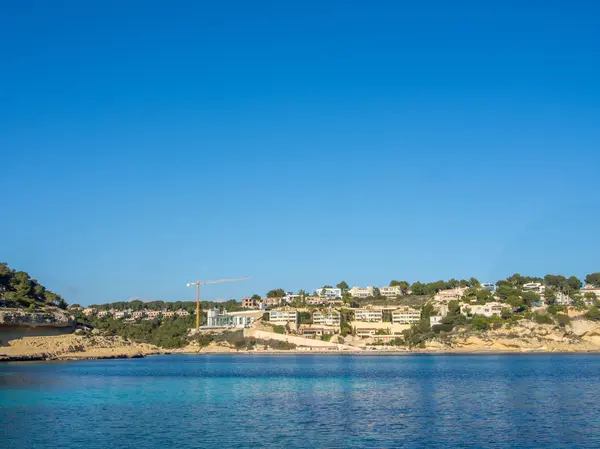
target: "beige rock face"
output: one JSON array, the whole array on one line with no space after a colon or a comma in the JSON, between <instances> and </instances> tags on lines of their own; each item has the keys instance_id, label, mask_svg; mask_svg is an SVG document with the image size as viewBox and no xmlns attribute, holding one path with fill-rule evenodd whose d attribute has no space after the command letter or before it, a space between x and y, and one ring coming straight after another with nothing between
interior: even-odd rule
<instances>
[{"instance_id":1,"label":"beige rock face","mask_svg":"<svg viewBox=\"0 0 600 449\"><path fill-rule=\"evenodd\" d=\"M63 359L112 358L121 358L140 357L145 355L161 353L161 349L152 345L135 343L126 341L120 337L105 337L69 334L65 335L45 337L28 337L12 340L7 347L0 347L0 360L30 360Z\"/></svg>"},{"instance_id":2,"label":"beige rock face","mask_svg":"<svg viewBox=\"0 0 600 449\"><path fill-rule=\"evenodd\" d=\"M442 341L435 340L427 344L426 349L434 351L441 350L456 352L573 352L600 351L600 325L589 321L577 320L565 328L553 325L542 325L528 321L520 321L509 328L503 326L502 328L475 334L469 334L465 333L448 336Z\"/></svg>"},{"instance_id":3,"label":"beige rock face","mask_svg":"<svg viewBox=\"0 0 600 449\"><path fill-rule=\"evenodd\" d=\"M20 309L0 309L0 325L11 326L44 327L73 327L74 323L74 318L70 315L61 309L52 307L38 312L30 312Z\"/></svg>"}]
</instances>

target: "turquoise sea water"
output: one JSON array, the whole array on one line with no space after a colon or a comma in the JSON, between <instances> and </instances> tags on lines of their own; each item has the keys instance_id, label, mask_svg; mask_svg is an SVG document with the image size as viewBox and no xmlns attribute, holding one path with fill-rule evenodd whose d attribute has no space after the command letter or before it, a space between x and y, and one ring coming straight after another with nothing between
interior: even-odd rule
<instances>
[{"instance_id":1,"label":"turquoise sea water","mask_svg":"<svg viewBox=\"0 0 600 449\"><path fill-rule=\"evenodd\" d=\"M413 355L409 356L293 355L231 355L191 356L179 355L126 360L0 364L0 419L2 448L171 448L278 447L299 448L332 447L416 447L531 448L600 447L600 355Z\"/></svg>"}]
</instances>

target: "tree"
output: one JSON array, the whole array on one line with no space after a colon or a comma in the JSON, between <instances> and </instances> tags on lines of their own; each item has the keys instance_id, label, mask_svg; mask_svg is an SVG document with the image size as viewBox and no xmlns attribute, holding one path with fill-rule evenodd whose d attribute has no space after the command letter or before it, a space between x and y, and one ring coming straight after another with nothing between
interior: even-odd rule
<instances>
[{"instance_id":1,"label":"tree","mask_svg":"<svg viewBox=\"0 0 600 449\"><path fill-rule=\"evenodd\" d=\"M259 301L261 300L261 296L257 294L253 294L251 298L251 299L255 301Z\"/></svg>"},{"instance_id":2,"label":"tree","mask_svg":"<svg viewBox=\"0 0 600 449\"><path fill-rule=\"evenodd\" d=\"M349 288L348 284L344 281L342 281L335 286L340 289L341 289L342 293L346 292Z\"/></svg>"},{"instance_id":3,"label":"tree","mask_svg":"<svg viewBox=\"0 0 600 449\"><path fill-rule=\"evenodd\" d=\"M585 317L590 320L595 321L600 321L600 310L597 306L593 306L586 312Z\"/></svg>"},{"instance_id":4,"label":"tree","mask_svg":"<svg viewBox=\"0 0 600 449\"><path fill-rule=\"evenodd\" d=\"M457 288L459 285L459 281L453 278L448 281L448 287L451 288Z\"/></svg>"},{"instance_id":5,"label":"tree","mask_svg":"<svg viewBox=\"0 0 600 449\"><path fill-rule=\"evenodd\" d=\"M519 309L523 308L524 304L523 299L520 297L515 295L511 295L506 299L506 303L513 307L513 309Z\"/></svg>"},{"instance_id":6,"label":"tree","mask_svg":"<svg viewBox=\"0 0 600 449\"><path fill-rule=\"evenodd\" d=\"M404 281L391 281L390 286L397 286L400 288L402 296L407 294L409 289L410 289L410 285L408 282Z\"/></svg>"},{"instance_id":7,"label":"tree","mask_svg":"<svg viewBox=\"0 0 600 449\"><path fill-rule=\"evenodd\" d=\"M427 294L426 286L420 282L418 281L411 285L411 289L413 294L416 295L423 295Z\"/></svg>"},{"instance_id":8,"label":"tree","mask_svg":"<svg viewBox=\"0 0 600 449\"><path fill-rule=\"evenodd\" d=\"M594 272L596 273L591 273L585 276L585 283L588 284L592 285L593 287L600 288L600 272Z\"/></svg>"},{"instance_id":9,"label":"tree","mask_svg":"<svg viewBox=\"0 0 600 449\"><path fill-rule=\"evenodd\" d=\"M527 292L523 292L521 296L524 304L529 307L530 307L539 301L540 301L540 297L537 293L529 291L525 291Z\"/></svg>"},{"instance_id":10,"label":"tree","mask_svg":"<svg viewBox=\"0 0 600 449\"><path fill-rule=\"evenodd\" d=\"M582 284L581 280L574 276L570 276L565 282L565 293L569 294L578 291L582 288L583 284Z\"/></svg>"},{"instance_id":11,"label":"tree","mask_svg":"<svg viewBox=\"0 0 600 449\"><path fill-rule=\"evenodd\" d=\"M267 297L270 298L280 298L285 296L287 294L286 293L283 289L279 288L280 289L275 289L271 290L267 293Z\"/></svg>"},{"instance_id":12,"label":"tree","mask_svg":"<svg viewBox=\"0 0 600 449\"><path fill-rule=\"evenodd\" d=\"M379 288L375 287L373 289L373 296L377 298L383 297L382 296Z\"/></svg>"},{"instance_id":13,"label":"tree","mask_svg":"<svg viewBox=\"0 0 600 449\"><path fill-rule=\"evenodd\" d=\"M488 330L489 328L489 320L485 317L481 315L475 315L471 321L471 325L474 330Z\"/></svg>"},{"instance_id":14,"label":"tree","mask_svg":"<svg viewBox=\"0 0 600 449\"><path fill-rule=\"evenodd\" d=\"M548 274L544 276L544 280L547 286L549 286L553 287L558 290L561 290L566 280L565 276L559 275Z\"/></svg>"},{"instance_id":15,"label":"tree","mask_svg":"<svg viewBox=\"0 0 600 449\"><path fill-rule=\"evenodd\" d=\"M470 286L476 289L479 288L481 284L480 283L475 277L471 277L469 281Z\"/></svg>"}]
</instances>

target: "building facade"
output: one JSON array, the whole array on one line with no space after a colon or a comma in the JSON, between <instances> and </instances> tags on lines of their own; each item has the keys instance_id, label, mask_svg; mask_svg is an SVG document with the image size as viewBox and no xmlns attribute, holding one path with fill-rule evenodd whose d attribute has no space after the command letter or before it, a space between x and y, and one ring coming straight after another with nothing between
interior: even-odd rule
<instances>
[{"instance_id":1,"label":"building facade","mask_svg":"<svg viewBox=\"0 0 600 449\"><path fill-rule=\"evenodd\" d=\"M362 309L354 309L354 318L356 321L373 322L383 322L383 309L360 308Z\"/></svg>"},{"instance_id":2,"label":"building facade","mask_svg":"<svg viewBox=\"0 0 600 449\"><path fill-rule=\"evenodd\" d=\"M341 324L341 316L339 312L335 311L328 312L317 312L313 313L313 325L323 325L339 327Z\"/></svg>"},{"instance_id":3,"label":"building facade","mask_svg":"<svg viewBox=\"0 0 600 449\"><path fill-rule=\"evenodd\" d=\"M297 327L299 322L299 312L296 310L282 310L278 311L269 311L269 322L279 325L283 325L290 324Z\"/></svg>"},{"instance_id":4,"label":"building facade","mask_svg":"<svg viewBox=\"0 0 600 449\"><path fill-rule=\"evenodd\" d=\"M373 297L374 295L374 287L370 286L364 288L356 286L354 286L348 291L351 296L355 298L362 298Z\"/></svg>"},{"instance_id":5,"label":"building facade","mask_svg":"<svg viewBox=\"0 0 600 449\"><path fill-rule=\"evenodd\" d=\"M341 298L342 296L342 290L339 288L321 288L316 290L317 296L327 299L334 299Z\"/></svg>"},{"instance_id":6,"label":"building facade","mask_svg":"<svg viewBox=\"0 0 600 449\"><path fill-rule=\"evenodd\" d=\"M381 295L385 297L395 297L400 296L402 295L402 291L400 287L398 286L383 286L379 288Z\"/></svg>"},{"instance_id":7,"label":"building facade","mask_svg":"<svg viewBox=\"0 0 600 449\"><path fill-rule=\"evenodd\" d=\"M253 317L241 315L229 315L226 313L222 314L216 309L207 310L207 324L203 328L245 328L250 327L254 320Z\"/></svg>"},{"instance_id":8,"label":"building facade","mask_svg":"<svg viewBox=\"0 0 600 449\"><path fill-rule=\"evenodd\" d=\"M418 323L421 317L421 311L413 309L409 307L404 307L392 311L392 324L411 324Z\"/></svg>"},{"instance_id":9,"label":"building facade","mask_svg":"<svg viewBox=\"0 0 600 449\"><path fill-rule=\"evenodd\" d=\"M478 304L469 304L463 303L460 308L462 314L467 315L482 315L487 317L496 316L500 316L502 312L503 304L498 302L490 302L482 305Z\"/></svg>"}]
</instances>

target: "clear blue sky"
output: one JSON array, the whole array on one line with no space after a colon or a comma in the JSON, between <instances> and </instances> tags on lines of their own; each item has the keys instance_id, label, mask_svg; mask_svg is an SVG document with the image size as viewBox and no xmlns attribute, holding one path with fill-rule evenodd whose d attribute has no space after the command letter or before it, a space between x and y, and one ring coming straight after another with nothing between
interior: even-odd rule
<instances>
[{"instance_id":1,"label":"clear blue sky","mask_svg":"<svg viewBox=\"0 0 600 449\"><path fill-rule=\"evenodd\" d=\"M475 276L489 282L517 272L534 276L552 272L581 276L600 269L600 181L600 5L594 1L428 1L418 2L306 1L293 2L17 1L0 4L0 168L3 196L0 224L0 260L28 272L69 301L85 304L138 298L173 300L194 299L186 281L251 275L253 280L206 288L205 299L240 297L276 288L313 290L327 283L378 285L397 279L428 281Z\"/></svg>"}]
</instances>

